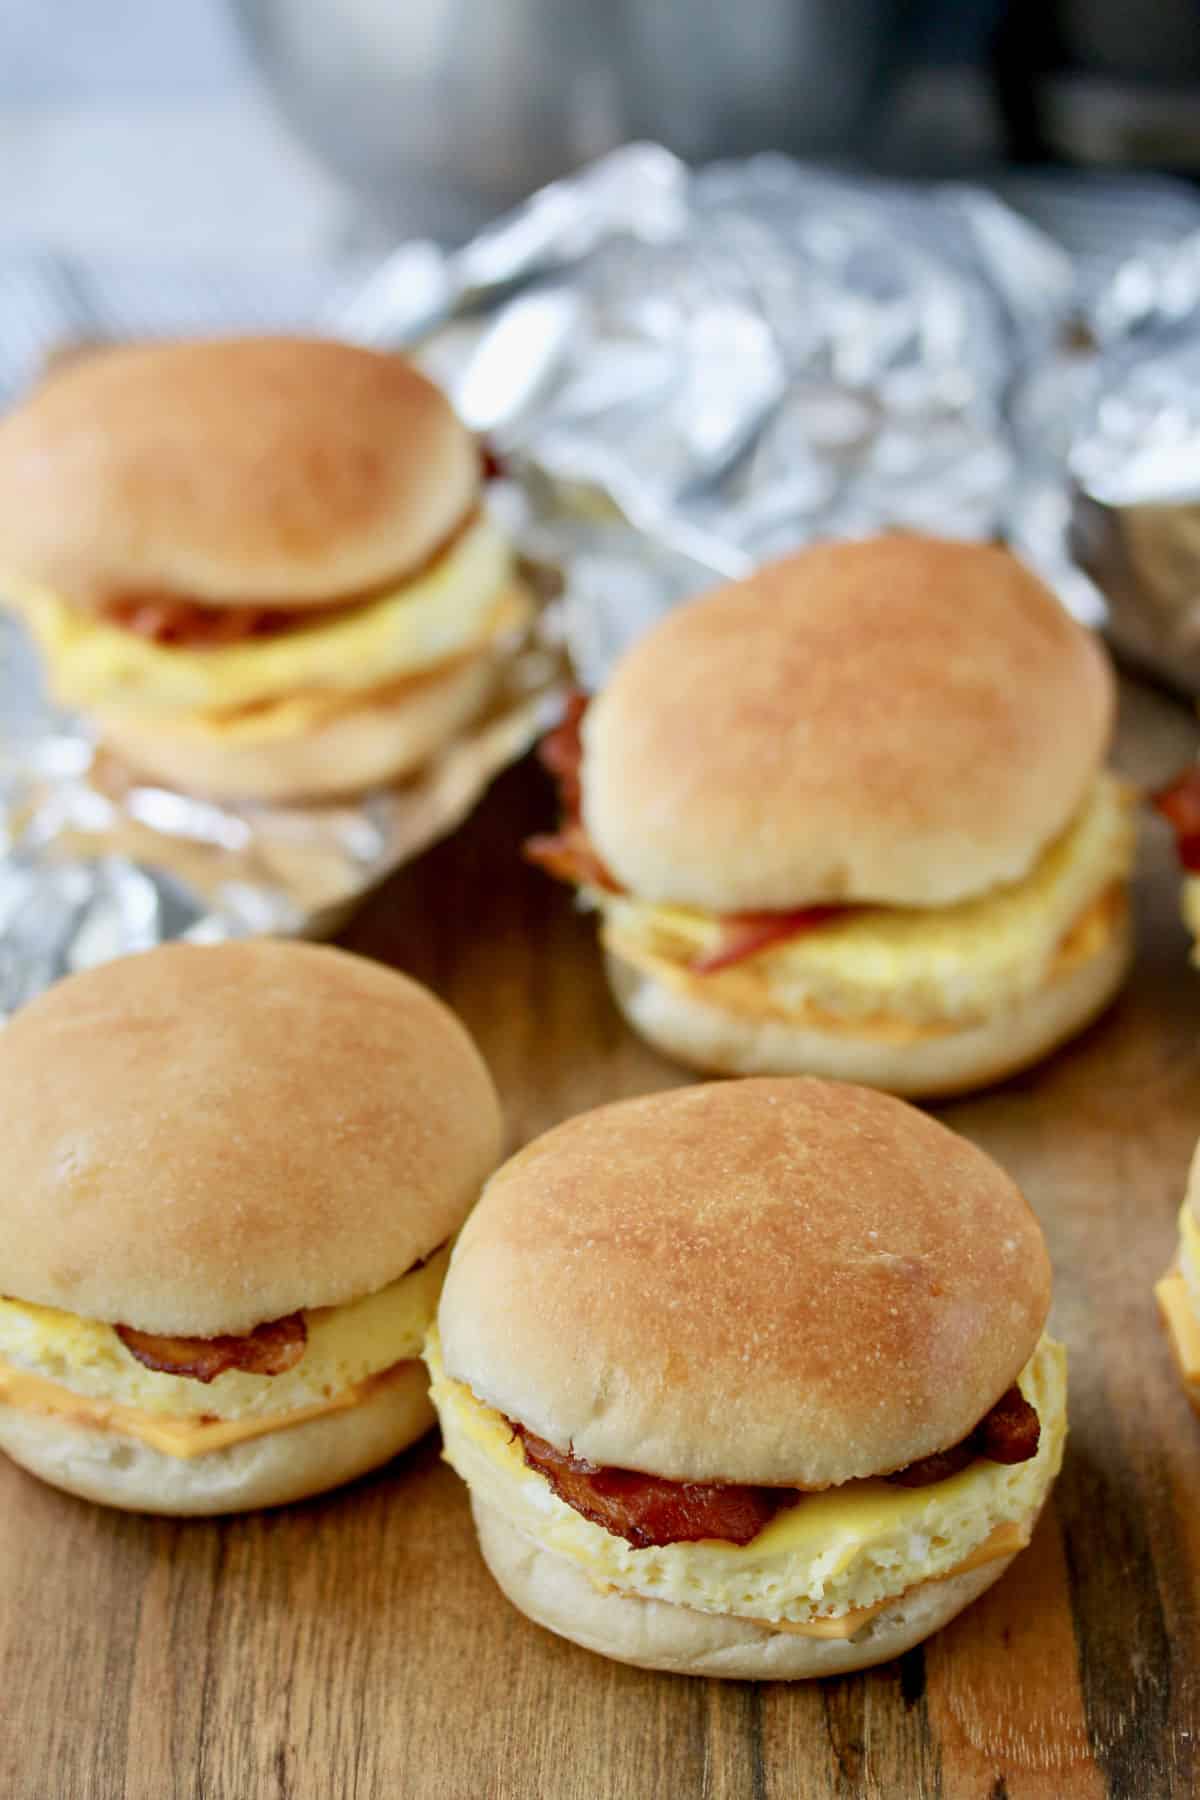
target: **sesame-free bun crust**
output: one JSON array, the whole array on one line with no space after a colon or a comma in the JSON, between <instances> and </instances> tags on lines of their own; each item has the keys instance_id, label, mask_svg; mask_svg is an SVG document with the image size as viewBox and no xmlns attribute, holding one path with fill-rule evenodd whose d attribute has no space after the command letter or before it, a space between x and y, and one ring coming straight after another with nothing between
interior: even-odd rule
<instances>
[{"instance_id":1,"label":"sesame-free bun crust","mask_svg":"<svg viewBox=\"0 0 1200 1800\"><path fill-rule=\"evenodd\" d=\"M999 1560L963 1574L923 1584L875 1617L855 1640L824 1640L769 1630L747 1621L632 1595L599 1592L575 1563L525 1538L498 1512L473 1498L472 1508L485 1561L498 1585L513 1604L535 1622L589 1650L639 1667L683 1674L746 1679L798 1679L841 1674L893 1659L941 1628L996 1581L1008 1568L1013 1558Z\"/></svg>"},{"instance_id":2,"label":"sesame-free bun crust","mask_svg":"<svg viewBox=\"0 0 1200 1800\"><path fill-rule=\"evenodd\" d=\"M960 1441L1017 1377L1038 1342L1049 1304L1050 1270L1039 1226L1014 1184L982 1151L902 1102L860 1087L803 1079L760 1079L690 1087L611 1105L569 1120L526 1147L494 1175L455 1247L438 1314L445 1369L489 1405L554 1443L593 1461L675 1479L819 1487L894 1469Z\"/></svg>"},{"instance_id":3,"label":"sesame-free bun crust","mask_svg":"<svg viewBox=\"0 0 1200 1800\"><path fill-rule=\"evenodd\" d=\"M96 717L102 740L137 772L183 791L221 799L283 802L320 799L355 793L409 774L432 756L481 710L496 681L500 662L491 654L478 654L427 674L362 694L359 703L345 703L283 735L229 732L167 717L106 711Z\"/></svg>"},{"instance_id":4,"label":"sesame-free bun crust","mask_svg":"<svg viewBox=\"0 0 1200 1800\"><path fill-rule=\"evenodd\" d=\"M242 1332L298 1309L341 1304L391 1282L456 1232L501 1150L501 1121L493 1083L466 1031L443 1004L405 976L333 948L261 939L213 946L167 945L69 977L20 1010L0 1035L0 1129L6 1149L0 1196L0 1294L154 1332L206 1336Z\"/></svg>"},{"instance_id":5,"label":"sesame-free bun crust","mask_svg":"<svg viewBox=\"0 0 1200 1800\"><path fill-rule=\"evenodd\" d=\"M814 546L673 611L626 654L584 717L583 820L602 857L623 885L641 899L725 912L846 901L937 907L1021 878L1080 807L1103 759L1111 731L1114 686L1106 653L1029 570L1004 549L896 534L865 541Z\"/></svg>"},{"instance_id":6,"label":"sesame-free bun crust","mask_svg":"<svg viewBox=\"0 0 1200 1800\"><path fill-rule=\"evenodd\" d=\"M1122 909L1106 942L1097 951L1039 989L981 1021L956 1029L909 1037L876 1031L751 1016L719 1007L608 952L606 966L612 993L627 1022L647 1041L670 1058L702 1071L732 1075L807 1074L863 1083L907 1098L943 1097L993 1084L1042 1059L1091 1023L1111 1002L1128 972L1133 943L1126 909Z\"/></svg>"},{"instance_id":7,"label":"sesame-free bun crust","mask_svg":"<svg viewBox=\"0 0 1200 1800\"><path fill-rule=\"evenodd\" d=\"M480 489L478 449L438 388L398 357L317 338L265 337L122 346L88 353L52 375L0 424L0 570L40 583L85 608L116 594L164 592L212 604L319 606L402 578L432 555L465 519Z\"/></svg>"},{"instance_id":8,"label":"sesame-free bun crust","mask_svg":"<svg viewBox=\"0 0 1200 1800\"><path fill-rule=\"evenodd\" d=\"M423 1364L406 1361L378 1380L360 1405L190 1459L170 1456L128 1436L0 1403L0 1449L41 1480L86 1499L128 1510L171 1515L208 1515L280 1505L326 1491L380 1466L423 1436L434 1420Z\"/></svg>"}]
</instances>

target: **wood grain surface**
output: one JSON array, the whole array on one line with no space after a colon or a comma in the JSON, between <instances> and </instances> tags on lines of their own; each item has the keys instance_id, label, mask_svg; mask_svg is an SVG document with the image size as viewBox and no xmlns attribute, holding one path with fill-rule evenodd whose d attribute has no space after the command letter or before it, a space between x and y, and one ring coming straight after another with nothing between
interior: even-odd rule
<instances>
[{"instance_id":1,"label":"wood grain surface","mask_svg":"<svg viewBox=\"0 0 1200 1800\"><path fill-rule=\"evenodd\" d=\"M1126 994L1099 1027L1037 1072L940 1113L1011 1168L1044 1220L1056 1269L1055 1327L1071 1349L1071 1436L1062 1477L1032 1546L997 1587L928 1645L879 1670L817 1684L736 1684L651 1675L604 1662L528 1624L495 1591L476 1553L464 1493L431 1439L379 1475L308 1505L224 1522L169 1523L94 1509L0 1465L0 1800L309 1800L505 1800L634 1800L976 1797L980 1800L1143 1800L1200 1793L1200 1430L1175 1381L1152 1305L1151 1285L1174 1251L1174 1217L1200 1120L1200 975L1189 972L1166 833L1148 822L1139 885L1140 959ZM529 763L505 777L467 828L380 891L343 936L346 944L412 971L449 999L477 1036L506 1100L513 1146L579 1108L687 1079L633 1040L608 1002L589 924L566 895L514 856L518 839L550 818L551 798ZM1186 709L1143 688L1126 688L1119 762L1139 781L1161 780L1194 751L1198 737Z\"/></svg>"}]
</instances>

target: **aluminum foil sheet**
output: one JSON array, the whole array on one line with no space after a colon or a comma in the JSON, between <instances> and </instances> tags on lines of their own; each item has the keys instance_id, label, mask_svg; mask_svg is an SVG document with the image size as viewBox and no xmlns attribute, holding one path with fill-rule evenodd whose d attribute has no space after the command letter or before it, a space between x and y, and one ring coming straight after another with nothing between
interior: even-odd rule
<instances>
[{"instance_id":1,"label":"aluminum foil sheet","mask_svg":"<svg viewBox=\"0 0 1200 1800\"><path fill-rule=\"evenodd\" d=\"M597 683L621 647L678 599L812 538L903 528L1016 541L1084 617L1102 617L1100 594L1070 553L1070 464L1078 487L1097 479L1085 449L1150 408L1158 431L1188 432L1165 421L1140 349L1167 326L1186 335L1198 283L1179 251L1180 219L1200 225L1200 205L1181 189L1151 187L1143 204L1105 212L1094 190L1039 188L1029 216L984 188L890 184L822 173L771 155L692 173L663 149L636 144L547 189L455 252L424 242L405 245L364 277L341 269L297 292L228 271L210 281L25 258L0 261L0 393L16 394L48 356L82 340L305 324L364 343L416 353L500 454L508 478L493 485L493 501L527 557L561 581L491 713L411 782L340 806L236 809L143 785L42 699L18 628L0 638L0 1013L68 970L166 938L330 931L368 887L462 820L497 770L523 753L561 701L564 644L583 682ZM1105 405L1122 358L1141 369L1116 421Z\"/></svg>"},{"instance_id":2,"label":"aluminum foil sheet","mask_svg":"<svg viewBox=\"0 0 1200 1800\"><path fill-rule=\"evenodd\" d=\"M1189 695L1200 695L1200 234L1197 230L1157 255L1132 259L1098 296L1093 319L1096 352L1085 360L1067 455L1069 504L1068 550L1104 596L1112 640L1133 660Z\"/></svg>"}]
</instances>

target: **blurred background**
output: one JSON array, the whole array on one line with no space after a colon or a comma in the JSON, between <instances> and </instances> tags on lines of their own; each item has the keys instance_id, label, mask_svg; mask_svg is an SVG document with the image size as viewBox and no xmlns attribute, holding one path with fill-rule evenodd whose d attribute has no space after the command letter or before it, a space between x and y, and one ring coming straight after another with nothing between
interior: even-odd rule
<instances>
[{"instance_id":1,"label":"blurred background","mask_svg":"<svg viewBox=\"0 0 1200 1800\"><path fill-rule=\"evenodd\" d=\"M610 0L487 0L171 0L5 0L0 26L0 248L35 243L61 251L308 258L375 249L413 232L457 240L526 191L631 137L652 138L697 161L766 147L897 172L966 175L1014 162L1200 173L1200 4L1195 0L809 0Z\"/></svg>"}]
</instances>

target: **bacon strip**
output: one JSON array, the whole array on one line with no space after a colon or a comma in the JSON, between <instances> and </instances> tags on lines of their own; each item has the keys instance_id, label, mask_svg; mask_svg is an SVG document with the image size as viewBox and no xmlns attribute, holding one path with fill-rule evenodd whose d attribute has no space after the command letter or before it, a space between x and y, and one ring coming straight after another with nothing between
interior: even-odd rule
<instances>
[{"instance_id":1,"label":"bacon strip","mask_svg":"<svg viewBox=\"0 0 1200 1800\"><path fill-rule=\"evenodd\" d=\"M1168 785L1152 796L1152 805L1170 824L1176 836L1178 857L1182 867L1189 873L1200 873L1200 764L1188 767Z\"/></svg>"},{"instance_id":2,"label":"bacon strip","mask_svg":"<svg viewBox=\"0 0 1200 1800\"><path fill-rule=\"evenodd\" d=\"M1012 1465L1031 1459L1037 1452L1040 1439L1040 1425L1036 1411L1014 1384L1001 1398L980 1423L974 1434L979 1455L998 1464Z\"/></svg>"},{"instance_id":3,"label":"bacon strip","mask_svg":"<svg viewBox=\"0 0 1200 1800\"><path fill-rule=\"evenodd\" d=\"M559 880L578 886L597 887L616 894L624 892L594 849L582 826L566 825L558 834L537 834L524 842L523 851L525 858Z\"/></svg>"},{"instance_id":4,"label":"bacon strip","mask_svg":"<svg viewBox=\"0 0 1200 1800\"><path fill-rule=\"evenodd\" d=\"M968 1436L960 1444L909 1465L887 1477L891 1483L909 1488L923 1487L948 1478L978 1458L1009 1465L1029 1460L1036 1454L1040 1439L1040 1425L1036 1411L1015 1385L1008 1390Z\"/></svg>"},{"instance_id":5,"label":"bacon strip","mask_svg":"<svg viewBox=\"0 0 1200 1800\"><path fill-rule=\"evenodd\" d=\"M562 721L543 738L537 749L539 759L558 787L561 822L557 834L539 834L527 839L523 847L525 858L556 878L572 885L596 887L618 894L625 891L609 871L592 844L580 819L582 744L579 730L590 698L578 688L568 694Z\"/></svg>"},{"instance_id":6,"label":"bacon strip","mask_svg":"<svg viewBox=\"0 0 1200 1800\"><path fill-rule=\"evenodd\" d=\"M803 1499L801 1489L674 1481L631 1470L601 1466L553 1445L510 1420L512 1432L520 1439L526 1463L543 1475L559 1498L584 1517L637 1548L713 1539L744 1545L755 1537L779 1511ZM962 1442L892 1473L886 1480L906 1488L919 1488L942 1481L981 1458L1007 1465L1029 1460L1036 1454L1041 1432L1036 1412L1015 1386L1009 1389Z\"/></svg>"},{"instance_id":7,"label":"bacon strip","mask_svg":"<svg viewBox=\"0 0 1200 1800\"><path fill-rule=\"evenodd\" d=\"M207 1384L226 1371L235 1369L250 1373L269 1376L280 1375L295 1366L303 1356L308 1336L304 1313L299 1312L264 1323L247 1335L198 1338L155 1335L118 1324L115 1329L125 1347L140 1364L155 1371L185 1377Z\"/></svg>"},{"instance_id":8,"label":"bacon strip","mask_svg":"<svg viewBox=\"0 0 1200 1800\"><path fill-rule=\"evenodd\" d=\"M722 918L722 936L715 949L699 953L689 961L688 967L693 973L710 974L729 968L767 949L818 928L832 919L844 915L849 909L841 905L824 904L806 907L787 912L749 912L727 915Z\"/></svg>"},{"instance_id":9,"label":"bacon strip","mask_svg":"<svg viewBox=\"0 0 1200 1800\"><path fill-rule=\"evenodd\" d=\"M722 1484L703 1484L665 1480L628 1470L602 1467L561 1450L514 1424L528 1464L541 1472L561 1499L586 1518L638 1548L715 1538L738 1544L750 1543L780 1508L795 1499L793 1490Z\"/></svg>"},{"instance_id":10,"label":"bacon strip","mask_svg":"<svg viewBox=\"0 0 1200 1800\"><path fill-rule=\"evenodd\" d=\"M565 823L578 825L580 820L581 798L580 772L582 760L581 724L589 704L589 696L581 690L575 689L568 694L563 717L560 723L542 739L538 747L538 756L543 766L556 782L561 812Z\"/></svg>"},{"instance_id":11,"label":"bacon strip","mask_svg":"<svg viewBox=\"0 0 1200 1800\"><path fill-rule=\"evenodd\" d=\"M102 614L106 621L158 645L205 649L276 636L303 622L311 622L313 614L297 610L271 609L252 604L226 607L214 607L166 594L148 592L116 596L107 603Z\"/></svg>"},{"instance_id":12,"label":"bacon strip","mask_svg":"<svg viewBox=\"0 0 1200 1800\"><path fill-rule=\"evenodd\" d=\"M395 591L401 582L411 582L440 557L468 530L479 511L473 507L441 544L435 548L420 566L358 592L331 596L326 603L308 607L267 606L250 600L242 604L213 605L164 589L118 591L107 597L99 615L107 622L162 646L184 646L200 650L274 637L293 630L330 620L368 605Z\"/></svg>"}]
</instances>

